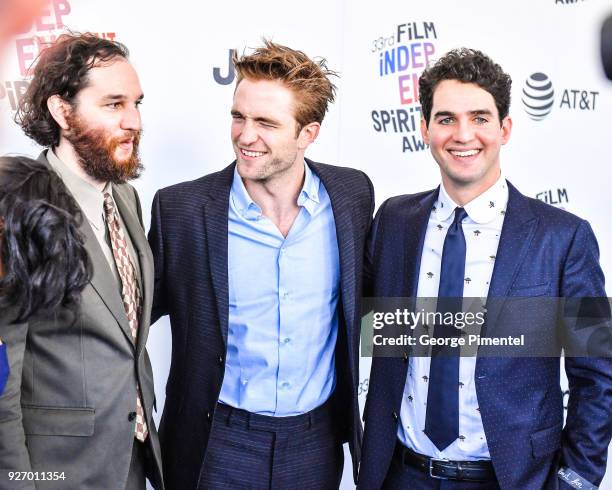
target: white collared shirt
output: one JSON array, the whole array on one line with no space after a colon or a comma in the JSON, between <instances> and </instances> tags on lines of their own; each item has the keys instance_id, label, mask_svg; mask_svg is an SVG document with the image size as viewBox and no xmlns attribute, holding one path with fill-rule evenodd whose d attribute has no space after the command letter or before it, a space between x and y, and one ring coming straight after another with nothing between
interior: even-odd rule
<instances>
[{"instance_id":1,"label":"white collared shirt","mask_svg":"<svg viewBox=\"0 0 612 490\"><path fill-rule=\"evenodd\" d=\"M424 433L430 364L430 357L410 357L408 372L402 400L398 437L404 445L419 453L440 459L461 460L491 459L480 414L475 385L476 357L460 357L459 376L459 438L441 452ZM508 199L507 181L501 175L496 183L483 193L464 206L467 215L462 226L466 243L465 279L463 297L468 298L487 298ZM417 297L422 298L436 298L438 293L442 252L447 231L454 218L454 210L458 206L448 195L442 183L437 200L430 214L424 242L418 279Z\"/></svg>"}]
</instances>

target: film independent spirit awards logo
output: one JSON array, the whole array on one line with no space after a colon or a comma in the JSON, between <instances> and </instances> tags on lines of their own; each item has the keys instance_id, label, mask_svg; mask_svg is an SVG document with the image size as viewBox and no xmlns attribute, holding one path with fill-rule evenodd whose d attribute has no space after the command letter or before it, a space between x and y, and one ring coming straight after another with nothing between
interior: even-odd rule
<instances>
[{"instance_id":1,"label":"film independent spirit awards logo","mask_svg":"<svg viewBox=\"0 0 612 490\"><path fill-rule=\"evenodd\" d=\"M532 120L539 121L545 118L552 110L554 103L554 91L552 83L547 75L541 72L537 72L530 75L524 83L522 95L522 101L526 112Z\"/></svg>"}]
</instances>

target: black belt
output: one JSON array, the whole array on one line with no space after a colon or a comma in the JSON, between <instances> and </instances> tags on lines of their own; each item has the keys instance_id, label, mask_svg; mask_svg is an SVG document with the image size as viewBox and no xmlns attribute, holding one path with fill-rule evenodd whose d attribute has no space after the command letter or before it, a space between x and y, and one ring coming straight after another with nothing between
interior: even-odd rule
<instances>
[{"instance_id":1,"label":"black belt","mask_svg":"<svg viewBox=\"0 0 612 490\"><path fill-rule=\"evenodd\" d=\"M495 473L491 461L486 460L472 461L452 461L433 458L417 453L397 442L394 453L394 458L402 464L416 468L428 474L433 478L464 481L485 482L491 482L496 481Z\"/></svg>"}]
</instances>

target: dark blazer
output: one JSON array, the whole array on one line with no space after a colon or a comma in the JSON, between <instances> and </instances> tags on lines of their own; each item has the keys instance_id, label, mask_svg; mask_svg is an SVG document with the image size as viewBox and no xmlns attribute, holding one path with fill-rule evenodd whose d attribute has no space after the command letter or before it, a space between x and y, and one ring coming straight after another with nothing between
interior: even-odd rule
<instances>
[{"instance_id":1,"label":"dark blazer","mask_svg":"<svg viewBox=\"0 0 612 490\"><path fill-rule=\"evenodd\" d=\"M475 381L481 416L496 476L503 490L558 488L556 473L559 466L567 466L596 485L602 480L606 466L606 454L612 431L612 358L565 358L565 367L570 387L567 421L563 428L563 400L560 384L560 357L510 358L479 357L476 364ZM588 223L571 214L522 195L509 183L509 199L489 291L489 298L546 296L553 297L605 297L604 282L596 240ZM378 297L416 297L421 255L428 219L438 192L434 190L419 194L394 197L383 203L375 219L368 247L367 295ZM365 432L359 483L360 490L380 489L388 470L396 442L401 402L407 374L408 358L374 358L364 416ZM554 337L558 319L556 313L542 312L533 320L548 336ZM486 336L492 336L494 326L513 322L512 312L489 313L486 320Z\"/></svg>"},{"instance_id":2,"label":"dark blazer","mask_svg":"<svg viewBox=\"0 0 612 490\"><path fill-rule=\"evenodd\" d=\"M157 489L163 488L159 442L153 419L154 389L151 365L145 347L148 334L153 291L153 261L142 224L140 204L135 189L129 185L112 185L113 196L139 257L142 274L143 305L137 342L133 341L120 293L107 261L88 221L84 219L80 229L85 241L85 246L93 265L93 277L81 294L79 315L75 322L69 312L59 308L53 315L36 316L26 323L0 326L11 364L11 373L4 393L0 398L0 482L0 488L20 489L19 482L3 480L6 470L65 472L65 479L56 481L35 481L36 488L54 488L75 490L125 488L134 444L134 423L130 414L136 410L137 384L141 386L142 398L149 429L148 443L154 456L148 476ZM24 485L34 489L34 482L25 480ZM38 160L48 164L44 152Z\"/></svg>"},{"instance_id":3,"label":"dark blazer","mask_svg":"<svg viewBox=\"0 0 612 490\"><path fill-rule=\"evenodd\" d=\"M153 319L169 313L172 330L172 359L166 390L166 401L160 427L165 476L168 487L174 489L196 489L206 452L212 422L224 375L228 325L228 220L229 198L235 163L222 170L190 182L183 183L160 190L154 198L149 239L155 260L155 291ZM310 167L320 178L329 194L334 215L340 258L341 279L340 322L336 351L337 386L333 396L339 411L338 424L343 426L344 440L348 440L356 473L362 434L357 401L359 354L361 276L365 243L373 211L373 188L367 176L361 171L307 161Z\"/></svg>"}]
</instances>

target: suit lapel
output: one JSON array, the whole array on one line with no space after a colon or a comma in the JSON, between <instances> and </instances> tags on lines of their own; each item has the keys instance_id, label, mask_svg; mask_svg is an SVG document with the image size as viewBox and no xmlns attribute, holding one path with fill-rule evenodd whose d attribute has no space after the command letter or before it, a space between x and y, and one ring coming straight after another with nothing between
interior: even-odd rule
<instances>
[{"instance_id":1,"label":"suit lapel","mask_svg":"<svg viewBox=\"0 0 612 490\"><path fill-rule=\"evenodd\" d=\"M528 201L514 186L508 182L509 196L504 222L501 234L488 296L490 298L503 298L507 296L529 249L537 226L538 220L532 212L529 206ZM489 326L494 326L497 318L503 306L500 301L496 299L495 308L490 313L487 319L487 336L492 335Z\"/></svg>"},{"instance_id":2,"label":"suit lapel","mask_svg":"<svg viewBox=\"0 0 612 490\"><path fill-rule=\"evenodd\" d=\"M355 314L355 296L356 274L360 263L356 261L355 252L355 238L360 232L365 234L366 230L357 230L353 221L351 197L350 190L345 187L341 180L336 177L330 168L306 159L309 166L320 178L329 196L335 223L340 262L341 294L342 305L347 328L348 339L352 338Z\"/></svg>"},{"instance_id":3,"label":"suit lapel","mask_svg":"<svg viewBox=\"0 0 612 490\"><path fill-rule=\"evenodd\" d=\"M403 278L398 289L388 290L384 283L379 286L380 290L384 292L383 296L400 296L408 298L416 298L418 289L418 281L422 252L428 223L432 208L438 196L438 189L414 197L406 199L396 213L384 222L384 226L393 226L384 240L390 240L393 236L394 247L401 247L401 251L397 251L398 263L403 258ZM400 357L381 359L385 378L394 391L393 400L400 400L406 381L408 363ZM416 308L416 301L409 306Z\"/></svg>"},{"instance_id":4,"label":"suit lapel","mask_svg":"<svg viewBox=\"0 0 612 490\"><path fill-rule=\"evenodd\" d=\"M85 245L93 265L93 274L90 284L116 320L129 342L134 346L134 343L128 321L115 278L111 271L108 263L93 231L85 216L79 230L85 238Z\"/></svg>"},{"instance_id":5,"label":"suit lapel","mask_svg":"<svg viewBox=\"0 0 612 490\"><path fill-rule=\"evenodd\" d=\"M137 341L137 349L139 353L145 345L148 334L150 319L150 313L152 305L152 299L153 271L151 266L152 262L152 254L149 247L139 218L136 209L135 204L127 193L127 188L123 187L113 186L113 197L118 207L118 211L122 218L126 228L125 232L128 233L134 247L140 267L140 274L137 278L142 294L142 312L139 322L139 329Z\"/></svg>"},{"instance_id":6,"label":"suit lapel","mask_svg":"<svg viewBox=\"0 0 612 490\"><path fill-rule=\"evenodd\" d=\"M423 247L428 223L432 208L438 196L438 189L425 193L417 202L417 206L406 207L402 225L403 235L403 240L396 241L404 246L404 262L405 284L409 289L403 294L408 297L416 297L418 289L418 279Z\"/></svg>"},{"instance_id":7,"label":"suit lapel","mask_svg":"<svg viewBox=\"0 0 612 490\"><path fill-rule=\"evenodd\" d=\"M208 199L203 205L204 223L208 248L208 257L210 270L216 302L221 333L225 345L227 345L229 306L228 263L228 221L229 199L235 165L234 163L217 174L216 179L210 187Z\"/></svg>"}]
</instances>

